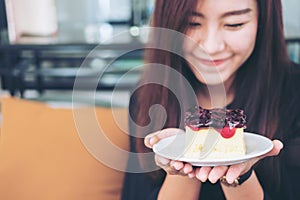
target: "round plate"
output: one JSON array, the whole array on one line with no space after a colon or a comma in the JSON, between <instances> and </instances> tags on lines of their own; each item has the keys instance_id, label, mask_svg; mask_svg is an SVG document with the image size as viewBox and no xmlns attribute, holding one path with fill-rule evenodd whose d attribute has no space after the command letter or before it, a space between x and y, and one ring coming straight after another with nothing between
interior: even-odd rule
<instances>
[{"instance_id":1,"label":"round plate","mask_svg":"<svg viewBox=\"0 0 300 200\"><path fill-rule=\"evenodd\" d=\"M199 159L184 158L185 148L185 138L186 134L180 134L165 138L161 140L153 146L153 151L157 154L161 156L169 159L182 161L187 162L194 166L210 166L231 165L240 163L252 158L257 157L264 154L269 152L273 148L273 144L271 140L263 136L254 133L244 132L244 138L246 146L246 155L244 156L228 159L205 159L207 158Z\"/></svg>"}]
</instances>

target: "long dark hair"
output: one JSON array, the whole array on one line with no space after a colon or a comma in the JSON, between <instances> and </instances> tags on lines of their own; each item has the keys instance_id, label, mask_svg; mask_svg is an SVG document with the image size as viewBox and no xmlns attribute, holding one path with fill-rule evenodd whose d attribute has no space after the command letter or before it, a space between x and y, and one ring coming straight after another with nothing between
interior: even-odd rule
<instances>
[{"instance_id":1,"label":"long dark hair","mask_svg":"<svg viewBox=\"0 0 300 200\"><path fill-rule=\"evenodd\" d=\"M271 138L275 137L280 139L284 136L278 130L277 125L279 121L280 105L280 98L284 81L290 65L289 57L286 49L283 28L281 0L257 0L259 16L258 29L255 47L250 57L239 69L232 86L235 92L234 106L244 109L248 117L248 123L249 131L256 132ZM163 86L155 84L147 84L143 85L143 81L158 77L154 70L145 70L141 80L141 87L134 92L131 99L130 114L134 122L141 126L147 126L151 121L148 112L152 105L159 104L165 108L167 118L163 126L153 123L153 125L146 130L140 131L131 126L131 130L139 137L132 140L133 150L139 152L148 152L149 150L144 146L143 137L149 133L167 127L180 127L182 120L182 110L180 102L185 100L180 99L167 88ZM199 0L156 0L156 4L153 15L152 22L152 27L160 27L174 30L183 33L187 33L189 17ZM170 52L154 49L147 49L145 56L146 63L157 63L166 65L179 72L190 81L191 85L199 84L197 80L183 59ZM267 170L270 174L278 172L280 163L273 159L269 159L258 167L258 171L261 171L261 181L269 183L273 181L278 183L280 176L268 176L264 174ZM153 34L152 41L160 43L163 42L169 48L179 48L169 39L162 40L159 34ZM161 76L167 84L171 81L168 78L168 67ZM176 82L178 89L182 87L180 79ZM151 161L140 161L144 165ZM159 121L159 115L154 119ZM180 96L184 97L184 90ZM161 173L156 178L161 178Z\"/></svg>"}]
</instances>

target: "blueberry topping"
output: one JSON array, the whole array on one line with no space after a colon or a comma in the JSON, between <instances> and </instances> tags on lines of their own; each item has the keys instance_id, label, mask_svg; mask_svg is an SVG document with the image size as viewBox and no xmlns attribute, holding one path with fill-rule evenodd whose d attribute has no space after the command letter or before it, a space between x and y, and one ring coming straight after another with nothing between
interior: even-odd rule
<instances>
[{"instance_id":1,"label":"blueberry topping","mask_svg":"<svg viewBox=\"0 0 300 200\"><path fill-rule=\"evenodd\" d=\"M212 110L204 109L201 107L195 106L197 107L190 108L185 114L185 125L188 126L194 130L197 130L201 128L199 127L212 127L217 129L221 129L227 126L227 127L234 128L246 128L246 115L245 115L243 110L239 109L234 109L228 110L220 108L210 109Z\"/></svg>"}]
</instances>

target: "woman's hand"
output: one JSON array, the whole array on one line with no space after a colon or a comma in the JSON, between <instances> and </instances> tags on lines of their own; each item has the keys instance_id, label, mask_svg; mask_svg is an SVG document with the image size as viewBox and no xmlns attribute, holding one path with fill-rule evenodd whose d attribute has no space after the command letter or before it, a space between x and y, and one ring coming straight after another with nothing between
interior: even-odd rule
<instances>
[{"instance_id":1,"label":"woman's hand","mask_svg":"<svg viewBox=\"0 0 300 200\"><path fill-rule=\"evenodd\" d=\"M226 179L229 184L233 183L235 179L247 172L252 166L260 160L266 157L273 156L277 156L280 152L283 147L283 146L282 142L278 140L274 140L273 142L274 146L272 150L269 152L261 156L254 158L242 163L236 164L229 166L204 167L200 167L195 170L195 173L191 172L189 176L191 177L195 177L201 181L202 182L204 182L208 180L212 183L216 183L221 177L226 176Z\"/></svg>"},{"instance_id":2,"label":"woman's hand","mask_svg":"<svg viewBox=\"0 0 300 200\"><path fill-rule=\"evenodd\" d=\"M189 175L194 177L195 172L193 168L190 164L179 161L172 160L162 157L158 155L155 155L155 160L156 164L166 171L168 174L177 175L181 175L185 176ZM154 144L155 144L161 140L161 139L169 137L175 135L184 133L184 130L175 128L168 128L150 134L146 136L144 142L147 147L152 149Z\"/></svg>"},{"instance_id":3,"label":"woman's hand","mask_svg":"<svg viewBox=\"0 0 300 200\"><path fill-rule=\"evenodd\" d=\"M233 183L235 179L247 172L252 166L260 160L266 157L273 156L277 156L280 152L283 147L282 141L277 140L273 141L274 146L271 151L261 156L254 158L242 163L236 164L229 166L202 167L193 168L189 163L185 163L180 161L171 160L160 156L159 155L155 155L156 164L166 171L169 174L187 175L191 178L197 177L201 182L205 182L208 180L212 183L216 183L221 177L226 176L227 183ZM174 128L167 128L147 135L144 141L145 145L149 148L152 148L154 144L155 144L162 139L168 137L178 134L184 133L184 131L180 129Z\"/></svg>"}]
</instances>

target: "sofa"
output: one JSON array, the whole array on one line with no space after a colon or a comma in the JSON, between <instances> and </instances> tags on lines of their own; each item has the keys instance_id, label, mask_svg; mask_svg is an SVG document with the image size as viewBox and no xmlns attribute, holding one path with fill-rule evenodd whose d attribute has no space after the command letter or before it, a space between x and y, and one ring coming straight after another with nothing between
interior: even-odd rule
<instances>
[{"instance_id":1,"label":"sofa","mask_svg":"<svg viewBox=\"0 0 300 200\"><path fill-rule=\"evenodd\" d=\"M126 153L129 149L129 142L127 124L128 113L127 108L118 108L96 107L83 109L79 107L77 113L71 108L54 107L46 103L12 97L1 98L1 112L2 116L0 136L0 200L115 200L120 199L127 159ZM101 132L101 141L97 139L97 133ZM102 129L94 128L97 121L97 127ZM101 143L102 139L107 143ZM105 146L109 144L112 148Z\"/></svg>"}]
</instances>

